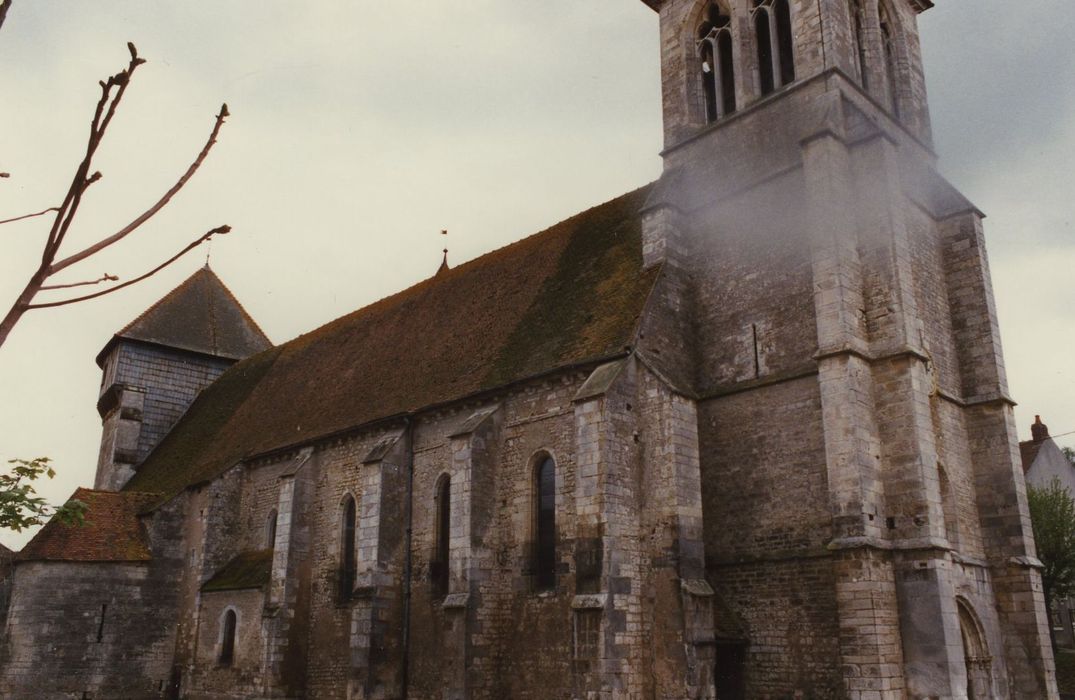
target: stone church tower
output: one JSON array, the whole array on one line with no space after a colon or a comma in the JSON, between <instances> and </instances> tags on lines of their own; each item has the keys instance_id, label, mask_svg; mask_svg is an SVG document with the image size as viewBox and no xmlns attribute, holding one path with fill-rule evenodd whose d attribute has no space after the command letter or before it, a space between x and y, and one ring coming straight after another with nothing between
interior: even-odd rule
<instances>
[{"instance_id":1,"label":"stone church tower","mask_svg":"<svg viewBox=\"0 0 1075 700\"><path fill-rule=\"evenodd\" d=\"M666 301L697 336L677 355L654 337L648 350L697 395L708 578L750 627L748 697L785 696L792 676L821 683L826 659L838 658L849 698L1053 698L1053 664L1005 374L979 212L936 173L916 21L931 0L645 0L660 15L665 138L665 173L647 207L643 231L646 265L662 264L682 281Z\"/></svg>"}]
</instances>

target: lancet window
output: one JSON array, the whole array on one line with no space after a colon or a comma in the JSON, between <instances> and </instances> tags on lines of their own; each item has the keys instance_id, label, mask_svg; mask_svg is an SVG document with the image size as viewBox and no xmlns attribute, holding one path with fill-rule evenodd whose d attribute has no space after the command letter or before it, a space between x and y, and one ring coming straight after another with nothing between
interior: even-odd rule
<instances>
[{"instance_id":1,"label":"lancet window","mask_svg":"<svg viewBox=\"0 0 1075 700\"><path fill-rule=\"evenodd\" d=\"M355 499L349 493L343 501L341 511L341 531L339 583L339 598L343 601L348 600L352 597L357 571L357 565L355 541L355 535L357 511Z\"/></svg>"},{"instance_id":2,"label":"lancet window","mask_svg":"<svg viewBox=\"0 0 1075 700\"><path fill-rule=\"evenodd\" d=\"M761 94L766 95L794 81L795 77L794 60L791 30L790 8L787 0L753 0L752 20L754 24L758 58Z\"/></svg>"},{"instance_id":3,"label":"lancet window","mask_svg":"<svg viewBox=\"0 0 1075 700\"><path fill-rule=\"evenodd\" d=\"M229 609L225 613L222 620L221 642L220 646L219 661L220 665L230 666L234 659L234 654L237 623L237 617L234 610Z\"/></svg>"},{"instance_id":4,"label":"lancet window","mask_svg":"<svg viewBox=\"0 0 1075 700\"><path fill-rule=\"evenodd\" d=\"M736 110L735 75L730 16L716 2L711 2L706 8L703 22L698 29L698 54L701 61L701 74L707 123L712 123Z\"/></svg>"},{"instance_id":5,"label":"lancet window","mask_svg":"<svg viewBox=\"0 0 1075 700\"><path fill-rule=\"evenodd\" d=\"M534 507L535 533L535 554L534 559L535 583L537 590L547 590L555 587L556 579L556 522L555 499L555 462L551 456L546 455L540 459L534 473L535 491Z\"/></svg>"},{"instance_id":6,"label":"lancet window","mask_svg":"<svg viewBox=\"0 0 1075 700\"><path fill-rule=\"evenodd\" d=\"M436 491L436 505L435 541L434 554L431 564L431 577L434 590L437 594L442 596L447 594L449 586L450 528L451 481L449 475L443 475L438 483Z\"/></svg>"}]
</instances>

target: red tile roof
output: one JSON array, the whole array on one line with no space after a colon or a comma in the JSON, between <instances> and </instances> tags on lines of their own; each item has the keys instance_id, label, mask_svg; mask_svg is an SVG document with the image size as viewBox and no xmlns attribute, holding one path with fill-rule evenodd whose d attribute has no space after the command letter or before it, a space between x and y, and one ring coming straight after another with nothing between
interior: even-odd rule
<instances>
[{"instance_id":1,"label":"red tile roof","mask_svg":"<svg viewBox=\"0 0 1075 700\"><path fill-rule=\"evenodd\" d=\"M634 343L640 316L659 269L642 270L640 212L650 188L646 187L578 215L543 232L459 266L234 366L201 394L174 429L141 466L126 488L171 495L192 484L212 478L244 458L293 446L383 419L463 398L561 368L621 355Z\"/></svg>"},{"instance_id":2,"label":"red tile roof","mask_svg":"<svg viewBox=\"0 0 1075 700\"><path fill-rule=\"evenodd\" d=\"M151 555L145 531L138 515L147 505L159 500L159 495L134 492L116 493L79 488L71 497L85 503L88 508L83 525L65 525L53 520L46 524L18 555L19 560L40 561L126 562L148 561Z\"/></svg>"},{"instance_id":3,"label":"red tile roof","mask_svg":"<svg viewBox=\"0 0 1075 700\"><path fill-rule=\"evenodd\" d=\"M209 267L206 265L157 302L115 335L97 357L99 366L112 346L121 339L137 340L214 356L236 359L242 359L269 348L272 344L230 291Z\"/></svg>"}]
</instances>

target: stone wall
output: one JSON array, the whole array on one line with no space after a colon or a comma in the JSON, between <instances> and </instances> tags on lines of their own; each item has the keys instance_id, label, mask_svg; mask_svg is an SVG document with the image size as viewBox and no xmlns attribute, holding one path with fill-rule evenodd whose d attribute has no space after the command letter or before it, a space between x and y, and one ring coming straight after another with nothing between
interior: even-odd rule
<instances>
[{"instance_id":1,"label":"stone wall","mask_svg":"<svg viewBox=\"0 0 1075 700\"><path fill-rule=\"evenodd\" d=\"M83 697L166 698L170 684L174 639L172 610L161 604L170 602L167 594L158 598L149 566L145 564L22 562L14 569L15 586L4 636L0 696L16 698L78 699Z\"/></svg>"},{"instance_id":2,"label":"stone wall","mask_svg":"<svg viewBox=\"0 0 1075 700\"><path fill-rule=\"evenodd\" d=\"M696 418L693 402L670 392L655 376L628 360L594 372L570 372L525 384L488 402L462 405L416 417L408 426L391 425L321 444L314 450L240 466L211 486L191 493L186 538L194 550L189 580L203 582L240 550L262 547L269 512L279 511L272 583L258 590L185 594L181 643L188 696L210 698L272 692L319 698L398 697L405 681L411 698L570 698L587 692L652 693L668 698L712 696L712 618L703 583L684 594L680 579L704 580ZM539 590L534 577L535 466L546 453L556 461L556 580L552 590ZM447 597L432 584L437 484L446 473L451 479L450 579ZM339 590L344 500L349 494L359 505L356 539L357 578L351 595ZM233 665L223 669L217 661L220 620L229 606L240 616L240 642ZM306 659L301 680L275 671L269 647L278 639L280 659L297 654ZM289 523L305 529L306 551L279 549L294 545ZM293 595L275 596L280 560ZM656 636L678 660L673 664L649 645ZM700 667L686 679L678 669L689 658ZM285 504L289 479L306 481ZM409 561L404 546L408 523L413 530ZM286 632L273 631L277 620L288 620ZM408 514L407 488L412 490L413 513ZM584 636L596 620L592 641ZM403 623L408 599L410 624ZM413 483L405 478L413 462Z\"/></svg>"},{"instance_id":3,"label":"stone wall","mask_svg":"<svg viewBox=\"0 0 1075 700\"><path fill-rule=\"evenodd\" d=\"M702 487L708 579L742 621L749 640L747 678L748 696L791 695L799 689L811 697L838 697L841 675L838 662L837 614L834 565L826 548L833 535L822 428L821 401L816 377L809 376L705 401L699 405Z\"/></svg>"},{"instance_id":4,"label":"stone wall","mask_svg":"<svg viewBox=\"0 0 1075 700\"><path fill-rule=\"evenodd\" d=\"M485 501L494 507L481 519L472 521L468 540L459 544L464 548L479 547L489 555L465 582L453 568L452 591L471 595L462 609L445 608L445 600L435 594L429 575L434 546L435 488L442 473L453 477L453 533L461 513L456 511L454 501L460 490L463 464L453 465L450 435L470 416L464 407L423 420L414 427L414 489L411 690L414 697L438 697L442 678L456 677L469 651L475 670L463 680L472 697L562 697L570 694L575 677L572 671L572 596L575 590L573 543L576 537L576 463L574 411L571 402L585 375L569 375L531 384L497 402L500 425L496 448L495 468L484 472ZM556 585L551 591L537 591L534 563L534 472L541 454L550 454L556 462Z\"/></svg>"},{"instance_id":5,"label":"stone wall","mask_svg":"<svg viewBox=\"0 0 1075 700\"><path fill-rule=\"evenodd\" d=\"M191 689L205 687L201 677L205 671L198 662L198 649L201 624L201 587L239 552L232 544L237 532L235 525L240 519L238 504L243 472L241 468L233 468L210 483L193 488L175 500L177 506L181 506L183 514L182 533L176 539L183 564L181 576L177 576L178 609L174 657L180 695L191 694Z\"/></svg>"},{"instance_id":6,"label":"stone wall","mask_svg":"<svg viewBox=\"0 0 1075 700\"><path fill-rule=\"evenodd\" d=\"M201 597L195 661L198 671L187 688L185 697L209 698L248 698L257 695L261 685L262 672L263 622L264 596L259 589L205 593ZM225 615L228 611L235 612L236 618L233 658L228 664L221 660Z\"/></svg>"}]
</instances>

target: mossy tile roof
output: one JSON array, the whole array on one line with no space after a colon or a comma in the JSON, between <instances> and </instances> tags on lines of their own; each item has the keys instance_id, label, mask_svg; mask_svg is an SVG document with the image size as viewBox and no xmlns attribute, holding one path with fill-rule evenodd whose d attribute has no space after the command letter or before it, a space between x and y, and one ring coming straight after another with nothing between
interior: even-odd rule
<instances>
[{"instance_id":1,"label":"mossy tile roof","mask_svg":"<svg viewBox=\"0 0 1075 700\"><path fill-rule=\"evenodd\" d=\"M634 343L639 318L660 270L642 270L640 213L649 191L647 186L571 218L551 228L435 276L282 345L238 363L202 393L173 430L139 468L127 489L159 492L169 497L187 486L211 479L242 459L295 446L381 420L486 392L536 375L621 355Z\"/></svg>"},{"instance_id":2,"label":"mossy tile roof","mask_svg":"<svg viewBox=\"0 0 1075 700\"><path fill-rule=\"evenodd\" d=\"M241 553L229 562L202 586L202 592L210 592L253 589L259 588L268 583L270 579L273 555L273 550L265 550L249 551Z\"/></svg>"}]
</instances>

